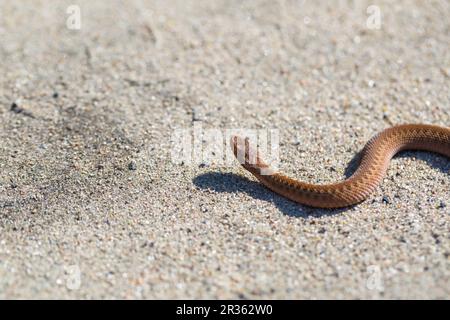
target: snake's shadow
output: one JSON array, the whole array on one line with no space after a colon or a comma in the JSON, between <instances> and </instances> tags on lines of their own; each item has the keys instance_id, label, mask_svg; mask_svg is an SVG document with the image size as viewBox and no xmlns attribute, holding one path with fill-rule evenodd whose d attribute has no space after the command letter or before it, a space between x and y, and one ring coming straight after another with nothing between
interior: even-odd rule
<instances>
[{"instance_id":1,"label":"snake's shadow","mask_svg":"<svg viewBox=\"0 0 450 320\"><path fill-rule=\"evenodd\" d=\"M236 193L241 193L243 192L256 199L262 200L273 203L280 211L289 216L296 217L320 216L337 214L347 210L352 207L337 209L326 209L314 208L298 204L279 195L269 190L260 183L256 181L248 179L243 176L231 173L209 172L198 176L193 179L193 182L198 188L210 190L217 192Z\"/></svg>"},{"instance_id":2,"label":"snake's shadow","mask_svg":"<svg viewBox=\"0 0 450 320\"><path fill-rule=\"evenodd\" d=\"M216 192L220 192L235 193L244 192L254 198L270 202L274 204L280 211L289 216L298 217L318 216L339 214L340 213L354 208L356 205L338 209L319 209L301 205L289 200L270 191L257 181L248 179L243 176L231 173L210 172L198 176L193 179L193 182L198 188L212 190ZM413 156L416 158L426 162L430 166L450 175L450 162L442 156L437 156L432 153L411 151L404 151L395 156L398 158L405 158ZM354 156L345 169L345 177L347 178L351 176L357 168L360 161L361 153L359 153ZM370 201L376 201L373 199Z\"/></svg>"}]
</instances>

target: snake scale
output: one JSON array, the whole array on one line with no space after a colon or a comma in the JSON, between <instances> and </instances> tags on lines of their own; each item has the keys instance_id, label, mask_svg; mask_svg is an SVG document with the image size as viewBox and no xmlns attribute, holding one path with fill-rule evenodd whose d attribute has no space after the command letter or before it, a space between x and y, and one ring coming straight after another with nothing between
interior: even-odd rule
<instances>
[{"instance_id":1,"label":"snake scale","mask_svg":"<svg viewBox=\"0 0 450 320\"><path fill-rule=\"evenodd\" d=\"M263 159L254 146L250 146L249 139L236 136L231 136L231 143L232 151L243 167L251 173L264 185L275 192L298 203L314 207L327 208L334 208L345 207L362 202L373 192L381 182L386 172L391 159L396 153L405 150L421 150L435 152L450 158L450 128L423 124L408 124L396 126L386 129L375 136L367 143L362 152L361 160L357 170L347 179L341 182L323 185L309 184L291 178L271 168Z\"/></svg>"}]
</instances>

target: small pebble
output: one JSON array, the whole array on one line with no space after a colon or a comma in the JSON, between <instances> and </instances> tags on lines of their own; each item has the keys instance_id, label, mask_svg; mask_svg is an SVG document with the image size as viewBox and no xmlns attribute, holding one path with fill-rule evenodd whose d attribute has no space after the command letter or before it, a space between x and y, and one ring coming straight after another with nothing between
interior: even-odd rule
<instances>
[{"instance_id":1,"label":"small pebble","mask_svg":"<svg viewBox=\"0 0 450 320\"><path fill-rule=\"evenodd\" d=\"M128 164L128 169L133 171L137 170L137 166L136 162L132 161Z\"/></svg>"},{"instance_id":2,"label":"small pebble","mask_svg":"<svg viewBox=\"0 0 450 320\"><path fill-rule=\"evenodd\" d=\"M11 105L10 110L16 113L20 113L24 110L21 108L20 108L17 102L13 102Z\"/></svg>"},{"instance_id":3,"label":"small pebble","mask_svg":"<svg viewBox=\"0 0 450 320\"><path fill-rule=\"evenodd\" d=\"M21 107L20 108L18 101L17 103L16 101L12 103L10 109L11 111L17 114L22 114L29 117L34 118L34 117L31 112L27 111Z\"/></svg>"}]
</instances>

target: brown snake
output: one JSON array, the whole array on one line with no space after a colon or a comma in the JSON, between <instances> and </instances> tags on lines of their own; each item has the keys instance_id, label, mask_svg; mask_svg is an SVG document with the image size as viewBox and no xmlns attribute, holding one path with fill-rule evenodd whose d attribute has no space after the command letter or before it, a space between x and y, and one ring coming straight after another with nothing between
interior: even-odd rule
<instances>
[{"instance_id":1,"label":"brown snake","mask_svg":"<svg viewBox=\"0 0 450 320\"><path fill-rule=\"evenodd\" d=\"M397 153L404 150L424 150L438 153L450 158L450 128L421 124L409 124L391 127L379 133L368 142L363 150L359 166L352 176L342 182L324 185L308 184L288 177L274 170L263 160L261 155L250 144L248 138L244 139L237 136L232 136L231 145L233 152L244 168L250 172L264 185L275 192L291 200L308 206L326 208L335 208L344 207L359 203L366 199L376 188L382 180L392 157Z\"/></svg>"}]
</instances>

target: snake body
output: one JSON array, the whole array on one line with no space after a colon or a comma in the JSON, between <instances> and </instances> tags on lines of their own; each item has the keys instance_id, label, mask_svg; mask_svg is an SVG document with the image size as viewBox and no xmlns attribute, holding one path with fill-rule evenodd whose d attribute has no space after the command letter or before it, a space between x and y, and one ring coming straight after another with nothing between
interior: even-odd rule
<instances>
[{"instance_id":1,"label":"snake body","mask_svg":"<svg viewBox=\"0 0 450 320\"><path fill-rule=\"evenodd\" d=\"M298 181L280 173L270 167L263 159L255 147L250 145L248 137L244 139L238 136L231 136L231 143L232 151L243 167L251 173L264 185L275 192L298 203L314 207L329 208L335 208L344 207L359 203L366 199L377 187L381 182L387 170L391 158L397 153L404 150L421 150L435 152L450 158L450 128L421 124L409 124L391 127L381 132L372 138L363 149L360 163L358 169L347 179L338 183L323 185L310 184Z\"/></svg>"}]
</instances>

